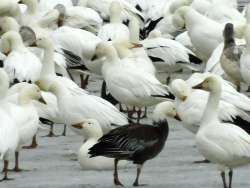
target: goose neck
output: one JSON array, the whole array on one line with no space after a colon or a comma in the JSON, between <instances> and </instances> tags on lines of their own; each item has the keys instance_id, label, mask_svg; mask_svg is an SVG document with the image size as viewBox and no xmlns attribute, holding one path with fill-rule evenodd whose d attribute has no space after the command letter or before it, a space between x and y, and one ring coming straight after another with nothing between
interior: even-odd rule
<instances>
[{"instance_id":1,"label":"goose neck","mask_svg":"<svg viewBox=\"0 0 250 188\"><path fill-rule=\"evenodd\" d=\"M203 117L201 121L202 122L201 127L205 126L206 125L210 123L208 122L217 121L218 119L218 109L221 93L221 88L220 86L217 90L213 91L210 92L206 107L205 111L204 112Z\"/></svg>"},{"instance_id":2,"label":"goose neck","mask_svg":"<svg viewBox=\"0 0 250 188\"><path fill-rule=\"evenodd\" d=\"M44 49L44 54L42 62L43 66L42 65L41 77L47 76L50 75L55 75L55 69L54 56L54 52L53 47L48 47Z\"/></svg>"}]
</instances>

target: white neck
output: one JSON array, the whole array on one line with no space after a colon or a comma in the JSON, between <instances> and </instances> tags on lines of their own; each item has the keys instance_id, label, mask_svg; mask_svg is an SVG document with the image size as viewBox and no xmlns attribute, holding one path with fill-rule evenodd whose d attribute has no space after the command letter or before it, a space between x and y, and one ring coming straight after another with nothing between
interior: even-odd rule
<instances>
[{"instance_id":1,"label":"white neck","mask_svg":"<svg viewBox=\"0 0 250 188\"><path fill-rule=\"evenodd\" d=\"M52 47L48 47L44 49L44 54L42 62L43 67L42 65L41 75L41 78L47 76L51 75L55 75L55 71L54 54L54 48Z\"/></svg>"},{"instance_id":2,"label":"white neck","mask_svg":"<svg viewBox=\"0 0 250 188\"><path fill-rule=\"evenodd\" d=\"M221 93L221 86L220 86L217 91L211 91L209 95L208 101L201 121L201 127L205 126L211 122L215 121L219 121L218 118L218 109Z\"/></svg>"},{"instance_id":3,"label":"white neck","mask_svg":"<svg viewBox=\"0 0 250 188\"><path fill-rule=\"evenodd\" d=\"M140 42L139 41L139 34L140 30L139 23L137 20L133 19L132 19L129 25L130 37L130 41L136 43Z\"/></svg>"}]
</instances>

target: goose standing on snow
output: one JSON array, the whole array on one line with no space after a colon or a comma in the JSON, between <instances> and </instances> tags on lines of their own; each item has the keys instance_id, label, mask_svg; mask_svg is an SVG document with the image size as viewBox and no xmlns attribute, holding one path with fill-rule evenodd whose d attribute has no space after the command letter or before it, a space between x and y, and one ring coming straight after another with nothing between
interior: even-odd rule
<instances>
[{"instance_id":1,"label":"goose standing on snow","mask_svg":"<svg viewBox=\"0 0 250 188\"><path fill-rule=\"evenodd\" d=\"M109 170L114 169L114 162L112 159L105 157L100 156L95 158L89 158L89 154L88 153L90 148L97 143L99 138L103 137L103 133L100 125L98 121L94 119L85 119L81 124L73 125L72 126L77 129L79 129L79 130L84 137L85 141L80 148L78 154L78 160L83 170ZM123 164L119 166L125 167L123 166L127 163L125 163Z\"/></svg>"},{"instance_id":2,"label":"goose standing on snow","mask_svg":"<svg viewBox=\"0 0 250 188\"><path fill-rule=\"evenodd\" d=\"M224 38L224 47L222 55L220 60L221 66L225 72L232 80L237 87L237 91L240 91L240 84L242 80L240 69L240 58L242 54L242 50L243 50L241 46L237 46L234 39L234 31L233 24L229 23L225 25L225 28L223 32Z\"/></svg>"},{"instance_id":3,"label":"goose standing on snow","mask_svg":"<svg viewBox=\"0 0 250 188\"><path fill-rule=\"evenodd\" d=\"M27 48L24 45L21 37L20 34L14 31L9 31L2 36L2 43L1 45L3 53L7 55L7 57L4 62L4 68L5 70L8 74L10 78L10 82L13 83L24 82L24 81L33 83L39 79L40 74L42 66L40 60Z\"/></svg>"},{"instance_id":4,"label":"goose standing on snow","mask_svg":"<svg viewBox=\"0 0 250 188\"><path fill-rule=\"evenodd\" d=\"M206 158L217 165L218 169L221 173L224 188L231 188L232 186L233 169L242 166L246 165L250 163L250 136L244 130L239 127L229 123L221 123L218 118L218 107L221 93L222 89L222 85L220 79L216 76L208 76L204 81L193 87L193 88L197 88L202 89L209 92L209 97L207 105L204 114L202 118L201 126L199 130L196 135L196 141L197 147L201 154ZM226 182L225 172L229 169L229 181L228 186Z\"/></svg>"},{"instance_id":5,"label":"goose standing on snow","mask_svg":"<svg viewBox=\"0 0 250 188\"><path fill-rule=\"evenodd\" d=\"M113 130L108 133L99 139L98 143L88 150L91 157L102 156L114 158L114 185L121 185L123 184L119 181L117 165L120 160L126 160L133 161L133 163L137 165L137 173L136 178L133 184L135 186L139 186L139 178L143 166L146 161L154 158L160 153L164 146L168 136L169 130L168 123L166 117L166 111L164 103L162 103L157 105L154 111L153 116L153 125L139 124L131 124L120 127ZM168 112L172 110L167 109Z\"/></svg>"}]
</instances>

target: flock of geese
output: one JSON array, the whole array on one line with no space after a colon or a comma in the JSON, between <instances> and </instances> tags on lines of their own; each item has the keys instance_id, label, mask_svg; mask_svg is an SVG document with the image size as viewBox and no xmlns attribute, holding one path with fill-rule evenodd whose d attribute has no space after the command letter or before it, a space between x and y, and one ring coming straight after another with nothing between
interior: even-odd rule
<instances>
[{"instance_id":1,"label":"flock of geese","mask_svg":"<svg viewBox=\"0 0 250 188\"><path fill-rule=\"evenodd\" d=\"M221 174L224 188L232 188L233 169L250 163L250 98L245 94L250 82L250 4L240 13L236 0L80 0L76 6L69 0L0 0L0 7L0 158L3 162L3 181L8 180L9 160L15 157L14 172L22 171L19 164L19 154L23 148L30 149L37 147L36 136L40 128L44 128L43 124L50 126L49 136L54 136L53 125L64 124L64 137L68 126L76 133L83 136L84 140L78 154L79 163L84 170L114 170L114 185L121 185L118 174L118 166L123 169L129 160L137 165L137 174L133 186L139 186L139 179L144 163L158 155L163 149L169 133L168 120L172 118L180 122L186 129L194 134L197 148L206 160L198 162L211 162L216 164ZM88 92L88 79L94 74L103 80L100 97ZM147 117L147 107L154 106L151 124L141 123L141 119ZM183 78L189 75L187 80L170 78L175 72ZM159 82L158 73L165 74L166 83ZM225 180L228 171L229 181Z\"/></svg>"}]
</instances>

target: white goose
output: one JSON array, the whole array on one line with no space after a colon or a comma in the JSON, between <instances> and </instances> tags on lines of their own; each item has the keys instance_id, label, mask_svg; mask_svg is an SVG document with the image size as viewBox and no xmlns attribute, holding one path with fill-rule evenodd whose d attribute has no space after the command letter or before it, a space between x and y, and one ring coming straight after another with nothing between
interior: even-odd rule
<instances>
[{"instance_id":1,"label":"white goose","mask_svg":"<svg viewBox=\"0 0 250 188\"><path fill-rule=\"evenodd\" d=\"M119 39L129 40L129 37L130 35L128 27L122 23L121 13L122 13L123 8L122 8L120 3L116 1L113 1L110 6L110 22L106 24L101 27L98 33L98 37L99 37L104 41L109 41L109 40L113 41Z\"/></svg>"},{"instance_id":2,"label":"white goose","mask_svg":"<svg viewBox=\"0 0 250 188\"><path fill-rule=\"evenodd\" d=\"M209 76L204 80L193 88L200 88L209 92L209 97L207 105L204 114L202 118L201 126L199 130L196 135L196 141L197 147L200 152L204 157L217 165L218 169L221 173L224 188L228 187L230 188L232 187L232 182L233 170L234 168L246 165L250 163L250 136L244 130L239 127L229 123L223 123L219 121L218 116L218 108L222 87L221 81L218 76ZM226 182L225 173L229 169L229 181L228 186Z\"/></svg>"},{"instance_id":3,"label":"white goose","mask_svg":"<svg viewBox=\"0 0 250 188\"><path fill-rule=\"evenodd\" d=\"M4 62L4 68L5 70L8 74L12 83L25 81L28 82L34 82L38 80L40 75L42 65L41 64L40 60L28 49L24 46L21 36L17 32L13 31L9 31L2 36L2 50L7 56L7 57Z\"/></svg>"},{"instance_id":4,"label":"white goose","mask_svg":"<svg viewBox=\"0 0 250 188\"><path fill-rule=\"evenodd\" d=\"M9 102L6 101L7 103L3 105L16 123L18 130L19 137L18 146L16 150L16 154L15 156L16 158L14 171L18 172L22 170L19 167L19 153L23 146L32 140L35 136L38 130L39 126L39 117L36 109L32 101L32 100L36 100L45 103L44 99L42 97L40 90L36 85L25 83L20 83L13 86L12 87L8 92L10 96L7 99ZM32 146L25 148L33 148L37 146L35 141Z\"/></svg>"},{"instance_id":5,"label":"white goose","mask_svg":"<svg viewBox=\"0 0 250 188\"><path fill-rule=\"evenodd\" d=\"M0 181L8 180L8 166L11 155L14 155L15 150L17 149L19 137L18 130L14 120L13 119L6 111L2 105L2 103L5 103L5 100L6 92L9 86L9 83L8 76L3 69L0 69L0 86L1 84L0 91L0 97L1 97L0 101L1 105L0 112L1 121L0 132L0 159L4 161L3 169L4 175L3 179Z\"/></svg>"},{"instance_id":6,"label":"white goose","mask_svg":"<svg viewBox=\"0 0 250 188\"><path fill-rule=\"evenodd\" d=\"M114 167L113 163L114 163L113 159L108 158L100 156L100 157L93 158L89 158L89 154L88 153L90 148L97 143L99 138L103 137L103 133L100 125L98 121L94 119L85 119L81 124L75 125L71 125L75 128L80 130L79 131L84 137L85 141L80 148L78 154L78 160L83 170L112 170ZM124 163L120 163L121 167L125 167L126 162L124 160Z\"/></svg>"},{"instance_id":7,"label":"white goose","mask_svg":"<svg viewBox=\"0 0 250 188\"><path fill-rule=\"evenodd\" d=\"M176 69L187 68L192 70L196 70L199 68L197 64L201 64L201 60L198 58L196 56L193 52L185 47L180 43L174 40L163 38L160 31L156 30L153 30L149 35L149 37L141 42L148 55L152 60L156 66L157 70L160 71L164 71L171 72L171 68L175 70Z\"/></svg>"},{"instance_id":8,"label":"white goose","mask_svg":"<svg viewBox=\"0 0 250 188\"><path fill-rule=\"evenodd\" d=\"M42 69L41 78L37 83L39 87L47 91L50 89L52 93L57 96L58 105L61 116L59 117L63 118L65 124L70 125L80 123L82 118L93 118L97 119L100 123L105 133L112 128L111 124L122 125L127 122L126 118L112 105L108 102L99 97L93 95L89 95L85 90L79 88L74 82L69 79L64 77L60 77L55 75L53 58L53 43L47 38L42 38L37 39L37 45L45 49L45 58L43 62L44 68Z\"/></svg>"},{"instance_id":9,"label":"white goose","mask_svg":"<svg viewBox=\"0 0 250 188\"><path fill-rule=\"evenodd\" d=\"M171 90L176 97L176 103L175 101L177 111L180 118L185 125L183 126L193 133L197 132L201 123L202 116L205 108L208 97L208 93L200 90L192 90L190 86L183 80L179 79L175 79L171 84ZM223 88L222 97L219 104L219 120L227 122L232 122L240 126L244 127L245 130L249 132L250 130L248 127L250 121L250 117L247 113L250 107L250 100L245 96L235 91L236 90L225 82L223 82ZM207 78L204 76L201 80ZM211 75L210 73L206 76ZM196 83L195 81L192 85Z\"/></svg>"},{"instance_id":10,"label":"white goose","mask_svg":"<svg viewBox=\"0 0 250 188\"><path fill-rule=\"evenodd\" d=\"M185 26L187 30L192 43L196 50L197 55L205 62L206 62L211 55L213 51L223 40L222 32L223 30L223 25L220 24L215 21L210 19L203 15L202 15L195 10L190 7L189 7L183 6L185 7L178 8L173 17L173 21L177 28L182 28Z\"/></svg>"},{"instance_id":11,"label":"white goose","mask_svg":"<svg viewBox=\"0 0 250 188\"><path fill-rule=\"evenodd\" d=\"M12 17L4 16L6 17L1 17L0 20L0 35L4 34L4 33L13 30L11 31L15 31L18 32L19 30L19 25L16 20Z\"/></svg>"},{"instance_id":12,"label":"white goose","mask_svg":"<svg viewBox=\"0 0 250 188\"><path fill-rule=\"evenodd\" d=\"M57 8L62 15L60 15L59 18L57 19L60 19L60 16L61 16L62 25L71 27L76 28L84 29L92 32L97 33L97 32L102 25L103 24L103 20L102 19L96 11L90 8L79 6L72 6L66 7L60 4L55 7L56 8Z\"/></svg>"},{"instance_id":13,"label":"white goose","mask_svg":"<svg viewBox=\"0 0 250 188\"><path fill-rule=\"evenodd\" d=\"M109 90L113 97L121 103L131 107L135 106L140 108L144 106L149 106L158 103L160 100L152 96L164 97L168 97L169 93L167 90L167 86L163 85L157 80L155 76L139 69L134 65L130 63L122 63L122 60L120 60L116 51L112 45L106 42L103 42L98 45L96 50L96 54L100 57L106 57L105 61L102 68L102 72L107 85L108 90ZM140 117L140 109L138 112L138 117Z\"/></svg>"}]
</instances>

